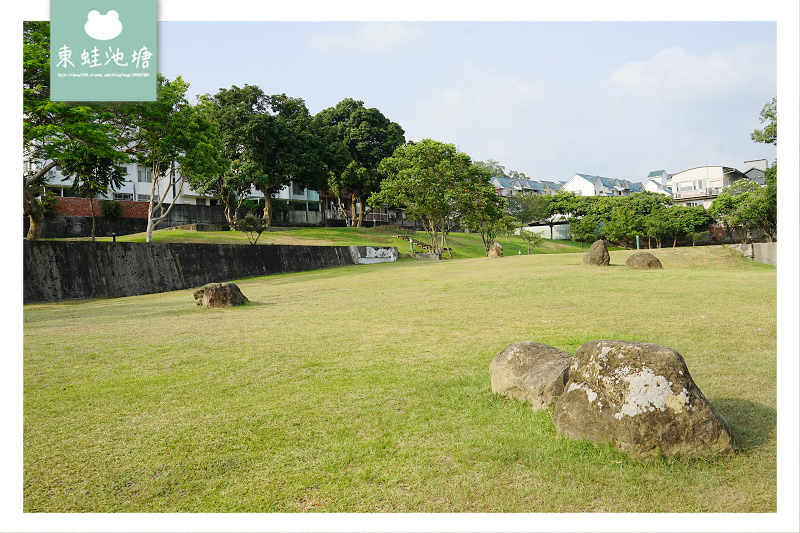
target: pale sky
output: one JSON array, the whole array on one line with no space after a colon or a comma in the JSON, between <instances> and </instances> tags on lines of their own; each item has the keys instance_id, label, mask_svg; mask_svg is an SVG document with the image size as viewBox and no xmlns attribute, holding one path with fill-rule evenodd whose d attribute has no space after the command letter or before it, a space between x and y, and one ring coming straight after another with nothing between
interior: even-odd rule
<instances>
[{"instance_id":1,"label":"pale sky","mask_svg":"<svg viewBox=\"0 0 800 533\"><path fill-rule=\"evenodd\" d=\"M759 112L777 93L777 23L771 22L175 22L159 23L159 71L170 79L179 75L189 83L191 96L243 84L257 85L268 94L283 94L304 99L312 114L350 97L376 108L404 128L407 140L433 139L454 144L476 160L492 159L533 179L566 180L575 172L644 181L650 171L663 169L670 173L708 164L742 168L745 161L764 158L774 162L777 148L752 142L749 134L760 125Z\"/></svg>"}]
</instances>

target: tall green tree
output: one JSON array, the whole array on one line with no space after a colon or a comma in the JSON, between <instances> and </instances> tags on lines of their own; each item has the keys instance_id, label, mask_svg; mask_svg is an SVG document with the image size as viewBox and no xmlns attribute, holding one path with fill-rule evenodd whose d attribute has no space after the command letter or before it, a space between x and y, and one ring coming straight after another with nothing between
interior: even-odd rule
<instances>
[{"instance_id":1,"label":"tall green tree","mask_svg":"<svg viewBox=\"0 0 800 533\"><path fill-rule=\"evenodd\" d=\"M766 188L762 196L752 201L753 215L757 221L757 225L764 231L769 241L771 242L777 229L777 162L775 161L765 173ZM771 102L767 103L762 110L760 116L762 124L766 124L763 129L754 131L751 135L752 140L756 142L777 145L777 98L773 98Z\"/></svg>"},{"instance_id":2,"label":"tall green tree","mask_svg":"<svg viewBox=\"0 0 800 533\"><path fill-rule=\"evenodd\" d=\"M32 240L40 239L44 225L44 214L35 199L35 188L45 184L47 171L63 165L63 159L81 153L94 160L118 158L128 145L130 129L126 127L124 115L119 112L119 106L112 104L76 104L50 101L50 22L24 22L23 27L23 145L24 157L31 163L23 172L23 214L29 217L30 224L27 239Z\"/></svg>"},{"instance_id":3,"label":"tall green tree","mask_svg":"<svg viewBox=\"0 0 800 533\"><path fill-rule=\"evenodd\" d=\"M755 183L747 180L740 180L734 184L724 189L722 193L714 200L708 211L709 215L721 222L732 237L734 232L737 232L742 243L748 243L751 230L759 230L763 232L769 242L773 240L777 226L777 209L776 200L770 187L762 187Z\"/></svg>"},{"instance_id":4,"label":"tall green tree","mask_svg":"<svg viewBox=\"0 0 800 533\"><path fill-rule=\"evenodd\" d=\"M157 99L153 102L146 102L130 106L126 110L135 129L135 137L131 149L138 163L150 168L151 174L146 241L151 243L153 232L158 224L166 218L174 206L188 177L214 172L216 161L214 142L216 131L213 123L190 104L186 97L189 84L179 76L171 81L159 74L157 81Z\"/></svg>"},{"instance_id":5,"label":"tall green tree","mask_svg":"<svg viewBox=\"0 0 800 533\"><path fill-rule=\"evenodd\" d=\"M405 142L404 131L400 125L389 120L377 108L366 108L363 102L347 98L338 103L335 107L324 109L314 116L315 133L324 141L323 157L328 175L328 188L336 194L339 208L349 225L362 226L366 215L369 211L368 200L371 194L379 190L383 176L379 169L380 162L394 153L395 149ZM349 195L351 199L350 212L345 209L344 195Z\"/></svg>"},{"instance_id":6,"label":"tall green tree","mask_svg":"<svg viewBox=\"0 0 800 533\"><path fill-rule=\"evenodd\" d=\"M490 176L486 169L473 163L468 155L458 151L454 145L428 139L417 142L410 142L397 148L392 156L382 160L380 170L386 173L379 192L373 193L369 200L372 205L385 205L404 208L408 216L422 224L428 234L434 253L441 253L446 246L446 235L476 210L476 200L487 187Z\"/></svg>"},{"instance_id":7,"label":"tall green tree","mask_svg":"<svg viewBox=\"0 0 800 533\"><path fill-rule=\"evenodd\" d=\"M252 188L252 183L243 174L231 171L232 162L221 132L219 109L208 94L200 96L193 109L207 125L209 133L206 137L203 147L207 164L203 172L192 173L186 176L188 183L193 189L201 194L213 196L219 200L222 205L225 218L231 231L237 229L238 223L238 212Z\"/></svg>"},{"instance_id":8,"label":"tall green tree","mask_svg":"<svg viewBox=\"0 0 800 533\"><path fill-rule=\"evenodd\" d=\"M763 107L760 116L761 123L766 125L761 129L756 129L751 135L751 139L756 142L777 145L777 98L775 97Z\"/></svg>"},{"instance_id":9,"label":"tall green tree","mask_svg":"<svg viewBox=\"0 0 800 533\"><path fill-rule=\"evenodd\" d=\"M319 143L310 124L312 119L302 99L290 97L285 94L267 95L258 86L246 85L241 88L233 85L230 89L221 89L213 98L224 154L230 165L224 173L229 192L249 190L247 183L262 193L265 201L262 217L267 229L271 229L272 213L272 195L291 184L303 188L319 189L323 186L324 178L322 163L319 152Z\"/></svg>"}]
</instances>

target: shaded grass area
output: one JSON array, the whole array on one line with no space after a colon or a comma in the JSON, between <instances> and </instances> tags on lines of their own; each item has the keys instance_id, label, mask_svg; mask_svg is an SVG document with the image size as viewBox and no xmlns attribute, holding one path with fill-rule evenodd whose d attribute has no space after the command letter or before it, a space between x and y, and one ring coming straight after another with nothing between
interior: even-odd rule
<instances>
[{"instance_id":1,"label":"shaded grass area","mask_svg":"<svg viewBox=\"0 0 800 533\"><path fill-rule=\"evenodd\" d=\"M24 509L28 512L586 512L776 512L776 269L747 260L725 248L656 249L664 271L634 271L621 266L631 251L613 251L611 268L583 266L580 254L538 255L442 262L406 261L240 280L238 284L252 303L235 309L205 309L195 306L191 290L114 299L24 305ZM732 458L633 461L618 452L557 437L548 411L533 413L529 406L491 394L488 369L491 359L511 341L534 340L571 352L592 338L639 340L667 345L681 352L698 386L738 432L746 449Z\"/></svg>"}]
</instances>

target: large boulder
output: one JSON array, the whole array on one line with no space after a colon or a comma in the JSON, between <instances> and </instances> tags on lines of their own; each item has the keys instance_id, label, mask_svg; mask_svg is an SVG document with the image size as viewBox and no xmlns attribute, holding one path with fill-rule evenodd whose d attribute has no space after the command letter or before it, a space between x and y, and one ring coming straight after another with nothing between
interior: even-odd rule
<instances>
[{"instance_id":1,"label":"large boulder","mask_svg":"<svg viewBox=\"0 0 800 533\"><path fill-rule=\"evenodd\" d=\"M577 350L569 370L569 381L554 407L553 423L559 433L573 439L583 439L600 444L608 443L631 456L642 457L654 456L727 454L739 447L734 431L706 399L693 381L681 355L671 348L654 344L616 340L591 340Z\"/></svg>"},{"instance_id":2,"label":"large boulder","mask_svg":"<svg viewBox=\"0 0 800 533\"><path fill-rule=\"evenodd\" d=\"M503 257L503 246L498 243L493 243L490 247L487 255L491 258L498 257Z\"/></svg>"},{"instance_id":3,"label":"large boulder","mask_svg":"<svg viewBox=\"0 0 800 533\"><path fill-rule=\"evenodd\" d=\"M610 257L607 246L606 241L601 239L594 242L591 246L587 254L584 255L583 262L595 266L607 266L610 262Z\"/></svg>"},{"instance_id":4,"label":"large boulder","mask_svg":"<svg viewBox=\"0 0 800 533\"><path fill-rule=\"evenodd\" d=\"M195 301L198 306L215 307L230 307L244 304L249 301L242 293L238 286L233 283L228 282L224 283L209 283L194 292Z\"/></svg>"},{"instance_id":5,"label":"large boulder","mask_svg":"<svg viewBox=\"0 0 800 533\"><path fill-rule=\"evenodd\" d=\"M490 363L490 373L492 392L522 401L528 401L535 410L549 408L563 391L567 381L568 371L572 358L570 354L544 344L530 341L519 341L506 346Z\"/></svg>"},{"instance_id":6,"label":"large boulder","mask_svg":"<svg viewBox=\"0 0 800 533\"><path fill-rule=\"evenodd\" d=\"M663 269L661 262L652 253L641 251L633 254L627 259L626 264L629 268L640 269Z\"/></svg>"}]
</instances>

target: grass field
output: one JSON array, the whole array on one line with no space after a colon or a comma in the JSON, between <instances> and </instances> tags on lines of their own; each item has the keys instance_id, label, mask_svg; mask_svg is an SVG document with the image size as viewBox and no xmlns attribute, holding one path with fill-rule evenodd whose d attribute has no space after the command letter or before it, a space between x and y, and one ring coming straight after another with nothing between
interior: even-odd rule
<instances>
[{"instance_id":1,"label":"grass field","mask_svg":"<svg viewBox=\"0 0 800 533\"><path fill-rule=\"evenodd\" d=\"M660 271L632 271L623 265L631 251L612 251L610 268L583 266L580 253L544 254L434 262L405 260L396 263L349 267L237 281L250 303L235 309L206 309L195 306L191 290L116 299L100 299L24 305L24 511L29 512L645 512L775 513L777 505L776 269L750 261L723 247L655 249L665 268ZM680 351L701 391L737 430L745 449L732 458L633 461L622 454L556 436L549 412L533 413L528 406L491 394L488 367L491 359L511 341L534 340L571 352L594 337L660 343Z\"/></svg>"},{"instance_id":2,"label":"grass field","mask_svg":"<svg viewBox=\"0 0 800 533\"><path fill-rule=\"evenodd\" d=\"M258 245L274 244L293 245L335 245L390 246L397 247L401 254L411 252L409 243L396 237L407 232L396 228L380 226L359 228L317 228L313 227L295 228L275 228L271 231L262 233L258 241ZM153 237L153 242L187 242L229 244L248 244L247 236L240 231L206 232L175 230L157 230ZM454 259L465 258L483 257L485 254L480 234L453 232L448 235L448 244L452 251ZM569 253L582 250L579 242L546 240L542 246L530 249L530 254ZM505 255L529 254L528 247L520 236L499 236L497 240L503 245ZM117 237L122 242L145 242L145 233ZM428 238L425 232L420 232L411 235L416 242L427 242ZM420 252L425 251L417 245L413 251ZM549 229L545 228L542 235L549 235ZM97 239L103 241L110 241L111 237Z\"/></svg>"}]
</instances>

